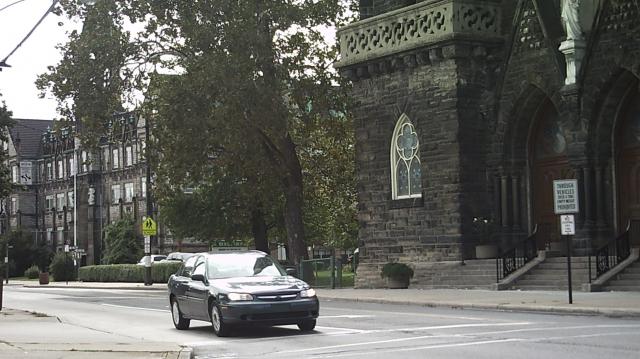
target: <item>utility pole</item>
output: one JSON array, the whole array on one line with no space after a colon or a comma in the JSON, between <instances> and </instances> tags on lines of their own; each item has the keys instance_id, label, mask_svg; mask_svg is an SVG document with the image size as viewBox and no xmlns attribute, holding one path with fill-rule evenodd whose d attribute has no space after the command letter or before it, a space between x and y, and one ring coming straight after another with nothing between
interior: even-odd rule
<instances>
[{"instance_id":1,"label":"utility pole","mask_svg":"<svg viewBox=\"0 0 640 359\"><path fill-rule=\"evenodd\" d=\"M150 139L149 130L149 123L147 118L145 118L145 154L146 180L146 218L152 218L153 211L151 193L151 169L149 157L149 137ZM151 273L151 236L145 236L145 255L147 256L147 260L145 264L145 285L149 286L153 284Z\"/></svg>"}]
</instances>

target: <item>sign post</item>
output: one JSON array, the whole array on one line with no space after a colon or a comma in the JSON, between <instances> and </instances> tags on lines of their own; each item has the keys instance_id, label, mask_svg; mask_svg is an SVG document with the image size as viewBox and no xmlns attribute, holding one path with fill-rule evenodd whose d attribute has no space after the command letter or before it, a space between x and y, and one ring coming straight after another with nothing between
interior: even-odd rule
<instances>
[{"instance_id":1,"label":"sign post","mask_svg":"<svg viewBox=\"0 0 640 359\"><path fill-rule=\"evenodd\" d=\"M144 284L148 286L153 284L151 273L151 250L150 246L151 242L151 236L157 235L157 223L150 217L144 217L142 224L142 232L144 236L145 268Z\"/></svg>"},{"instance_id":2,"label":"sign post","mask_svg":"<svg viewBox=\"0 0 640 359\"><path fill-rule=\"evenodd\" d=\"M571 247L572 236L575 235L575 223L574 214L579 212L578 192L577 179L570 179L566 180L553 180L554 204L554 213L560 215L561 231L561 235L564 236L567 244L567 267L569 304L573 304L572 293L571 253L572 245Z\"/></svg>"}]
</instances>

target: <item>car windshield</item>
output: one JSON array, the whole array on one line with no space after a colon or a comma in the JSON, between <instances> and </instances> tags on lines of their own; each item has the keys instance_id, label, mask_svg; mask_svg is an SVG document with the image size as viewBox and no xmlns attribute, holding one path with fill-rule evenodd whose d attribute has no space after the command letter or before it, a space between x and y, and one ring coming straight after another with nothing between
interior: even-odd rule
<instances>
[{"instance_id":1,"label":"car windshield","mask_svg":"<svg viewBox=\"0 0 640 359\"><path fill-rule=\"evenodd\" d=\"M207 269L208 277L212 279L217 279L235 277L266 276L282 276L287 275L285 270L277 263L267 256L263 256L240 254L224 254L222 255L216 255L212 256L207 259Z\"/></svg>"}]
</instances>

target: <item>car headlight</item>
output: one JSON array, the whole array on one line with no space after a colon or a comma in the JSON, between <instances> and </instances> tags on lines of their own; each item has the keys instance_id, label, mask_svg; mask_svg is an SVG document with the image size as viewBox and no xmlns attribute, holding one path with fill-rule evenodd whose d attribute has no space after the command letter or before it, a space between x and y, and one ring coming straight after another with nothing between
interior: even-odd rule
<instances>
[{"instance_id":1,"label":"car headlight","mask_svg":"<svg viewBox=\"0 0 640 359\"><path fill-rule=\"evenodd\" d=\"M226 295L230 301L249 301L254 300L254 298L251 294L241 293L230 293Z\"/></svg>"},{"instance_id":2,"label":"car headlight","mask_svg":"<svg viewBox=\"0 0 640 359\"><path fill-rule=\"evenodd\" d=\"M315 297L316 295L316 293L314 289L310 288L309 289L303 290L300 293L301 298L306 298Z\"/></svg>"}]
</instances>

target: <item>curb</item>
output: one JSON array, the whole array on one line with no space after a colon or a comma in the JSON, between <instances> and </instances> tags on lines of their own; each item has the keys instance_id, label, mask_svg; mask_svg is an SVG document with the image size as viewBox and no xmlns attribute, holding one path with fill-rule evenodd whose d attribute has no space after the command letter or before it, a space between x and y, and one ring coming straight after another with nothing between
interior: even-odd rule
<instances>
[{"instance_id":1,"label":"curb","mask_svg":"<svg viewBox=\"0 0 640 359\"><path fill-rule=\"evenodd\" d=\"M508 312L526 312L582 316L601 316L617 318L623 317L636 318L640 318L640 310L631 310L623 308L608 308L578 307L570 308L546 306L547 307L510 304L482 304L446 302L421 302L406 300L380 299L368 298L350 298L323 296L319 296L319 298L327 300L365 303L386 304L409 305L438 308L485 310Z\"/></svg>"},{"instance_id":2,"label":"curb","mask_svg":"<svg viewBox=\"0 0 640 359\"><path fill-rule=\"evenodd\" d=\"M193 348L189 347L184 347L178 352L177 357L177 359L191 359L193 356Z\"/></svg>"},{"instance_id":3,"label":"curb","mask_svg":"<svg viewBox=\"0 0 640 359\"><path fill-rule=\"evenodd\" d=\"M61 285L55 284L41 285L19 284L15 284L15 286L21 286L25 288L40 288L47 289L45 288L60 289L81 289L104 290L126 290L157 291L166 291L169 289L165 286L153 286L145 287L137 286L133 287L123 286L118 286L106 287L102 286L80 285Z\"/></svg>"}]
</instances>

